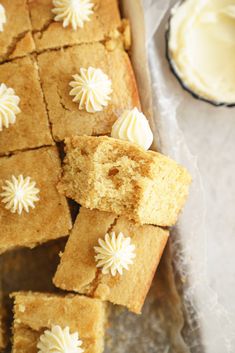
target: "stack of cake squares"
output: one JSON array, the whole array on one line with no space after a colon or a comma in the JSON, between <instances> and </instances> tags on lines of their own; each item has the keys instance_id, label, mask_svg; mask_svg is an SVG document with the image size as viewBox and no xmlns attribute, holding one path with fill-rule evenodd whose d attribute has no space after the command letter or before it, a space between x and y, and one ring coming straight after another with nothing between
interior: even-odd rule
<instances>
[{"instance_id":1,"label":"stack of cake squares","mask_svg":"<svg viewBox=\"0 0 235 353\"><path fill-rule=\"evenodd\" d=\"M68 327L70 338L76 333L82 343L75 352L100 353L104 350L105 327L107 323L107 305L120 305L139 315L169 236L169 227L174 226L186 200L191 179L187 171L169 158L157 152L148 151L136 143L127 139L111 137L113 125L125 111L142 110L134 73L128 53L131 48L130 28L127 20L121 18L117 0L93 0L89 21L85 21L82 27L73 28L72 24L64 26L62 22L56 19L53 10L57 3L68 3L69 0L58 1L46 0L1 0L7 17L0 35L0 83L12 89L20 99L18 112L15 122L0 129L0 194L4 192L6 183L21 176L31 178L39 191L39 197L29 211L16 212L6 206L7 202L0 198L0 254L22 247L32 248L52 240L68 237L64 252L59 254L60 263L52 280L59 293L15 292L11 294L14 302L14 320L12 332L12 351L16 353L26 353L47 352L40 345L41 340L50 335L63 334ZM91 67L101 70L112 82L112 91L107 105L101 110L93 112L81 109L70 93L70 84L76 74ZM105 268L97 262L97 253L108 235L112 245L125 243L133 254L128 263L112 272L111 265ZM4 348L6 343L4 318L5 314L4 305L0 304L0 350ZM81 207L74 221L71 216L72 199ZM0 121L1 117L1 99L0 95Z\"/></svg>"}]
</instances>

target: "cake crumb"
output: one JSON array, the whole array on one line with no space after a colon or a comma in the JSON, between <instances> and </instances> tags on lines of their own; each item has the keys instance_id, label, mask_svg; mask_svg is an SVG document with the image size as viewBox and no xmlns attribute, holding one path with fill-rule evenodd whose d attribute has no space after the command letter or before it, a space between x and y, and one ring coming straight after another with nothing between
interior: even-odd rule
<instances>
[{"instance_id":1,"label":"cake crumb","mask_svg":"<svg viewBox=\"0 0 235 353\"><path fill-rule=\"evenodd\" d=\"M24 305L20 304L19 305L19 312L20 312L24 313L26 308L25 307Z\"/></svg>"}]
</instances>

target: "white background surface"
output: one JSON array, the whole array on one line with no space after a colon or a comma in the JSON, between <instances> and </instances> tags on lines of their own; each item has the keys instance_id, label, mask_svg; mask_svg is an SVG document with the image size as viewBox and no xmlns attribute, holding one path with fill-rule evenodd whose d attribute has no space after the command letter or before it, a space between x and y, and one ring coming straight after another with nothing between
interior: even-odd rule
<instances>
[{"instance_id":1,"label":"white background surface","mask_svg":"<svg viewBox=\"0 0 235 353\"><path fill-rule=\"evenodd\" d=\"M162 151L170 155L189 168L193 176L190 198L185 211L181 219L181 231L180 236L184 249L177 264L180 268L185 262L187 269L186 277L190 284L187 296L196 296L199 324L204 336L205 351L209 353L220 353L235 352L235 237L235 108L218 108L194 99L180 87L170 70L165 55L164 32L169 9L175 1L165 0L143 0L146 18L148 46L150 59L156 112ZM184 266L181 271L185 271Z\"/></svg>"}]
</instances>

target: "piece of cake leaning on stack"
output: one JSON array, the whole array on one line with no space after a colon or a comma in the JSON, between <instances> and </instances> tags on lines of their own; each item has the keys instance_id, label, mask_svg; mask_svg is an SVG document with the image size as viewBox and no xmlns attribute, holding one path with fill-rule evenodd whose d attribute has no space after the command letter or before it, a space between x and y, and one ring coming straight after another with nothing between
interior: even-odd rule
<instances>
[{"instance_id":1,"label":"piece of cake leaning on stack","mask_svg":"<svg viewBox=\"0 0 235 353\"><path fill-rule=\"evenodd\" d=\"M128 54L131 44L129 20L121 19L117 0L1 0L0 9L0 226L1 232L0 253L22 247L32 248L38 245L68 235L67 243L52 281L57 288L61 289L60 294L18 291L11 294L14 303L13 352L20 353L77 352L102 353L104 346L105 327L107 323L107 302L125 307L139 315L169 236L169 228L175 224L186 200L191 179L187 171L169 158L157 152L149 150L154 139L147 119L142 112L135 77ZM82 206L73 225L70 212L70 199ZM0 338L0 350L4 345L3 334ZM14 21L16 12L20 21ZM4 332L0 322L0 335Z\"/></svg>"}]
</instances>

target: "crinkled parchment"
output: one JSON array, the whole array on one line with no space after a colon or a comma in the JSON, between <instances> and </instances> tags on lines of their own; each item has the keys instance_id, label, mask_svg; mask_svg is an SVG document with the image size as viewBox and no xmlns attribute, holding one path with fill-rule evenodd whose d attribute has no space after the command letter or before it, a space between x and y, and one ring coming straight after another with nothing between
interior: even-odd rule
<instances>
[{"instance_id":1,"label":"crinkled parchment","mask_svg":"<svg viewBox=\"0 0 235 353\"><path fill-rule=\"evenodd\" d=\"M221 303L218 293L214 290L209 276L208 253L212 254L213 249L222 248L222 244L218 246L209 237L205 220L210 210L206 209L205 197L209 192L216 193L215 184L213 189L208 182L207 189L203 189L205 184L199 172L197 160L190 152L190 139L187 139L188 147L185 141L185 137L180 129L181 116L184 116L184 120L192 118L187 128L196 128L189 136L200 141L200 135L209 142L204 144L204 149L200 151L216 162L216 150L213 152L213 140L210 141L213 127L214 142L221 139L221 148L225 150L224 157L228 153L233 152L229 131L229 126L234 131L233 115L232 110L213 107L205 103L192 98L188 93L184 92L170 71L165 52L165 32L170 8L177 2L173 0L143 0L146 21L148 50L152 80L154 113L158 134L159 146L162 152L170 156L188 168L193 177L193 183L190 190L190 197L178 224L171 237L174 267L179 279L181 279L181 293L187 326L183 332L184 337L192 352L226 353L235 351L235 342L234 317L229 309L229 304L226 309ZM230 166L225 164L231 160L228 155L223 164L221 163L214 164L211 177ZM227 260L221 256L221 266L217 265L217 269L221 268L221 274L226 277L227 273L222 270L224 264ZM202 122L201 126L192 123L193 119L197 119L202 116ZM232 192L231 175L224 176L225 182L231 183L230 190ZM217 216L212 222L219 225L219 218L224 215L217 212ZM219 134L226 123L228 127L224 132L224 136ZM221 198L218 194L213 201L219 203ZM227 204L219 208L222 213ZM230 144L226 145L226 138L230 140ZM223 233L218 241L223 241ZM207 162L208 168L212 168L211 164ZM232 247L232 242L227 237L228 241ZM231 230L230 236L235 234ZM232 291L229 297L233 298ZM203 125L205 131L203 135Z\"/></svg>"}]
</instances>

